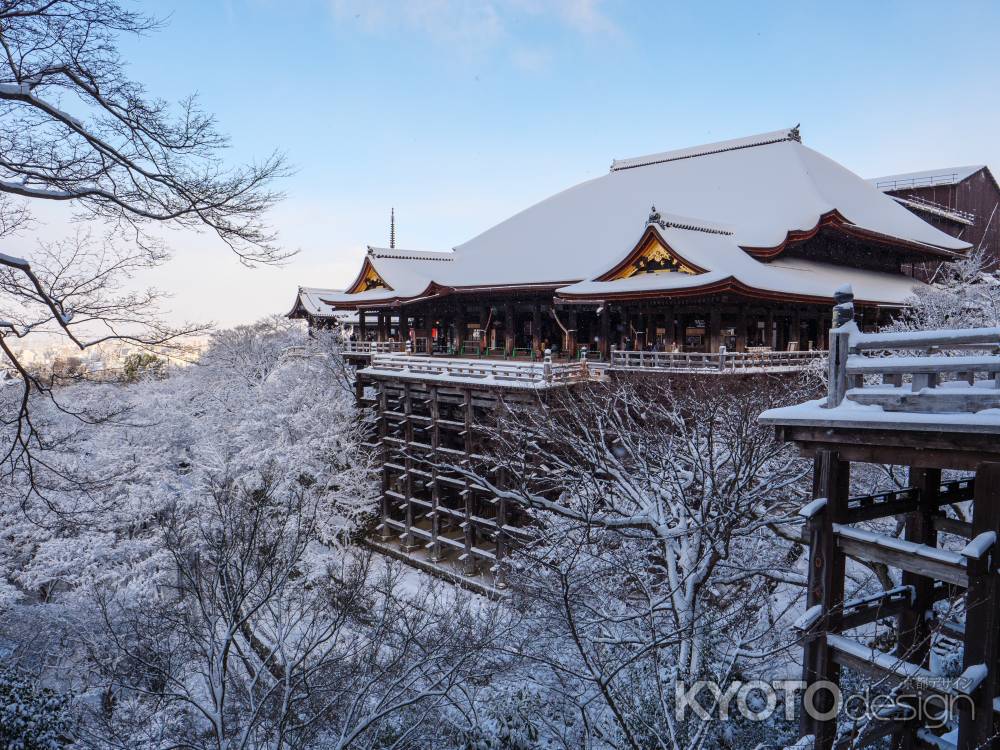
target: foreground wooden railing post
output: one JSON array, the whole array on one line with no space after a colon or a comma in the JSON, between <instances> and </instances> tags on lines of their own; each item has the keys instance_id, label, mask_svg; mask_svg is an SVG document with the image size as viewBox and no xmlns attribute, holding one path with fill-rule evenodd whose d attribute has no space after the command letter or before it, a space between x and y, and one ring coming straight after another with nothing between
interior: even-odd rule
<instances>
[{"instance_id":1,"label":"foreground wooden railing post","mask_svg":"<svg viewBox=\"0 0 1000 750\"><path fill-rule=\"evenodd\" d=\"M994 746L997 735L994 698L1000 691L1000 579L1000 558L996 541L1000 539L1000 463L986 461L977 467L973 512L973 535L995 533L994 543L989 553L977 558L970 558L967 563L969 582L966 604L965 642L963 668L967 670L978 665L986 665L987 675L971 694L972 706L961 713L958 750L975 750Z\"/></svg>"},{"instance_id":2,"label":"foreground wooden railing post","mask_svg":"<svg viewBox=\"0 0 1000 750\"><path fill-rule=\"evenodd\" d=\"M840 613L844 602L845 555L838 546L833 524L845 521L849 494L850 464L842 460L836 452L824 450L817 453L814 469L820 480L816 483L816 493L827 501L810 524L809 603L820 606L826 632L835 632L839 630ZM839 708L835 703L835 694L823 687L812 696L804 692L800 724L803 734L815 735L815 750L830 750L836 737ZM821 635L807 643L803 664L803 678L810 686L818 682L831 686L839 686L840 665L835 662L825 638ZM807 715L807 704L830 719Z\"/></svg>"}]
</instances>

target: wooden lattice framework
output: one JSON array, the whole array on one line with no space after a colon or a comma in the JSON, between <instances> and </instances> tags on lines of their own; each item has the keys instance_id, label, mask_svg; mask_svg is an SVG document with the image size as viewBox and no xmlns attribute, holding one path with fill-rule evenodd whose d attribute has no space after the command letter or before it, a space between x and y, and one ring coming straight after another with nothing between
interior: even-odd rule
<instances>
[{"instance_id":1,"label":"wooden lattice framework","mask_svg":"<svg viewBox=\"0 0 1000 750\"><path fill-rule=\"evenodd\" d=\"M794 442L802 454L814 458L814 500L802 510L809 547L808 610L798 624L804 641L803 680L812 685L826 680L839 685L841 668L859 671L886 685L905 684L947 700L959 713L958 745L953 745L915 720L888 716L854 732L835 716L820 720L802 710L801 735L814 735L816 750L868 747L890 735L893 748L999 748L1000 660L1000 420L970 419L969 414L990 407L1000 392L1000 329L903 335L859 335L851 323L851 299L845 291L837 308L840 326L831 332L829 410L794 407L764 414L761 421L775 425L779 439ZM848 557L900 570L902 585L862 600L845 601L845 566ZM862 497L850 497L851 468L857 462L908 467L909 487L901 491ZM930 644L935 631L964 643L963 674L957 680L943 680L929 672ZM881 653L842 636L846 631L887 618L895 618L895 652ZM942 599L964 600L965 622L936 621L933 604ZM903 538L872 533L855 525L888 516L903 520ZM948 505L972 500L971 522L949 518L944 511ZM935 347L987 349L982 356L934 356ZM864 353L892 349L923 350L915 356L871 358ZM963 549L939 547L942 534L964 537L969 542ZM881 405L885 411L870 417L849 403ZM973 473L958 481L942 482L942 469ZM815 693L828 703L817 707L832 709L833 693ZM881 371L882 384L868 385L874 378Z\"/></svg>"}]
</instances>

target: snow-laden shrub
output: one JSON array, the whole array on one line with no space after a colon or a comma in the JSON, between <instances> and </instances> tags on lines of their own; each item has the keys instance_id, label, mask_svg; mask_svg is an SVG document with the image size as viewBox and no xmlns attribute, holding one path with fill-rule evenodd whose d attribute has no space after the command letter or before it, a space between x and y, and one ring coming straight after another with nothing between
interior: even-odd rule
<instances>
[{"instance_id":1,"label":"snow-laden shrub","mask_svg":"<svg viewBox=\"0 0 1000 750\"><path fill-rule=\"evenodd\" d=\"M0 746L8 750L58 750L70 746L73 723L71 716L69 697L47 688L39 687L26 677L11 669L0 669Z\"/></svg>"}]
</instances>

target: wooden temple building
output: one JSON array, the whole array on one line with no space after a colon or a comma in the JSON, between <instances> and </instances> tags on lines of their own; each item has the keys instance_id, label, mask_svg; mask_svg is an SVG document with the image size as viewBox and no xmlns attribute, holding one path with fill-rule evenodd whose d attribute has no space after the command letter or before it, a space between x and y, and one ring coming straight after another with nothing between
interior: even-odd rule
<instances>
[{"instance_id":1,"label":"wooden temple building","mask_svg":"<svg viewBox=\"0 0 1000 750\"><path fill-rule=\"evenodd\" d=\"M929 224L880 189L802 143L797 128L613 162L609 173L547 198L451 250L435 251L369 247L355 278L343 290L300 289L291 315L318 325L348 311L357 313L356 339L393 343L416 353L538 358L546 348L563 357L622 351L741 352L749 349L783 351L826 349L832 290L848 282L855 289L859 323L867 329L893 315L921 283L905 271L915 264L954 258L971 245Z\"/></svg>"},{"instance_id":2,"label":"wooden temple building","mask_svg":"<svg viewBox=\"0 0 1000 750\"><path fill-rule=\"evenodd\" d=\"M814 737L814 749L883 747L910 748L980 750L1000 747L1000 427L1000 328L906 333L861 333L852 320L849 298L837 308L846 318L831 333L828 395L823 400L766 411L759 420L776 428L779 439L795 443L803 455L814 458L814 496L800 512L810 550L806 611L796 624L804 643L803 682L818 688L812 711L801 712L801 735ZM871 496L850 495L852 465L873 464L907 467L908 487ZM841 684L843 669L854 672L887 697L871 713L843 711L828 686ZM847 567L858 562L884 566L898 585L867 596L848 598L845 586ZM942 674L931 653L941 641L962 647L962 665L952 674Z\"/></svg>"},{"instance_id":3,"label":"wooden temple building","mask_svg":"<svg viewBox=\"0 0 1000 750\"><path fill-rule=\"evenodd\" d=\"M967 166L949 167L869 178L871 184L932 225L944 232L970 243L974 248L981 248L990 267L1000 266L1000 186L988 166L980 164Z\"/></svg>"}]
</instances>

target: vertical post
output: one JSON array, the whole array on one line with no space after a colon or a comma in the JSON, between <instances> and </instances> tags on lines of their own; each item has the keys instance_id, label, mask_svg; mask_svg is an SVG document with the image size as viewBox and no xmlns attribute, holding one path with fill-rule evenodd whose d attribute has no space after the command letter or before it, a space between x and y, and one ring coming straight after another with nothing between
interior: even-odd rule
<instances>
[{"instance_id":1,"label":"vertical post","mask_svg":"<svg viewBox=\"0 0 1000 750\"><path fill-rule=\"evenodd\" d=\"M465 575L476 575L478 567L473 553L476 532L473 522L473 496L470 482L467 478L464 483L464 504L465 508L464 521L464 550L465 556L463 571ZM473 422L471 389L465 388L463 393L464 434L464 457L466 461L471 461L471 457L473 445L472 434L472 426Z\"/></svg>"},{"instance_id":2,"label":"vertical post","mask_svg":"<svg viewBox=\"0 0 1000 750\"><path fill-rule=\"evenodd\" d=\"M609 360L611 347L610 336L610 314L609 303L603 302L600 314L600 348L602 360Z\"/></svg>"},{"instance_id":3,"label":"vertical post","mask_svg":"<svg viewBox=\"0 0 1000 750\"><path fill-rule=\"evenodd\" d=\"M404 455L404 473L405 519L404 550L410 551L416 548L412 528L415 522L414 513L413 478L413 464L412 451L413 433L412 410L412 385L408 382L403 382L403 410L404 414L403 429L403 437L406 444Z\"/></svg>"},{"instance_id":4,"label":"vertical post","mask_svg":"<svg viewBox=\"0 0 1000 750\"><path fill-rule=\"evenodd\" d=\"M432 561L439 561L442 556L442 551L440 539L441 525L441 498L439 477L440 417L440 410L437 386L429 385L430 428L431 452L434 459L431 465L431 496L432 507L431 530L432 543L430 551L430 557Z\"/></svg>"},{"instance_id":5,"label":"vertical post","mask_svg":"<svg viewBox=\"0 0 1000 750\"><path fill-rule=\"evenodd\" d=\"M505 349L505 356L512 356L515 344L515 321L514 308L511 302L505 303L505 312L504 331L505 341L504 345Z\"/></svg>"},{"instance_id":6,"label":"vertical post","mask_svg":"<svg viewBox=\"0 0 1000 750\"><path fill-rule=\"evenodd\" d=\"M710 311L709 320L709 351L714 352L719 351L721 331L721 312L718 306L713 306Z\"/></svg>"},{"instance_id":7,"label":"vertical post","mask_svg":"<svg viewBox=\"0 0 1000 750\"><path fill-rule=\"evenodd\" d=\"M748 327L747 315L745 306L741 306L738 324L736 342L737 351L741 352L746 351L747 333L747 325Z\"/></svg>"},{"instance_id":8,"label":"vertical post","mask_svg":"<svg viewBox=\"0 0 1000 750\"><path fill-rule=\"evenodd\" d=\"M391 498L387 493L390 485L389 474L389 469L386 465L388 448L385 439L388 433L386 412L388 411L388 401L385 382L379 379L378 384L378 427L377 427L382 458L381 482L382 502L382 524L381 535L383 540L388 540L390 536L388 520L391 515Z\"/></svg>"},{"instance_id":9,"label":"vertical post","mask_svg":"<svg viewBox=\"0 0 1000 750\"><path fill-rule=\"evenodd\" d=\"M830 332L830 342L828 380L828 391L827 408L838 407L843 400L847 389L847 366L850 332L846 327L854 320L853 292L850 285L845 285L834 291L833 326Z\"/></svg>"},{"instance_id":10,"label":"vertical post","mask_svg":"<svg viewBox=\"0 0 1000 750\"><path fill-rule=\"evenodd\" d=\"M1000 691L1000 678L998 666L1000 655L1000 555L995 544L990 553L981 559L971 558L967 560L969 583L967 592L964 655L964 669L984 663L988 670L986 678L973 693L973 710L961 711L958 750L984 749L992 746L996 737L993 701ZM977 467L975 482L973 514L973 535L994 531L1000 540L1000 463L986 461Z\"/></svg>"},{"instance_id":11,"label":"vertical post","mask_svg":"<svg viewBox=\"0 0 1000 750\"><path fill-rule=\"evenodd\" d=\"M901 585L912 587L913 595L910 606L897 617L897 644L896 655L899 660L925 667L930 651L931 630L928 624L927 616L933 605L934 581L930 578L903 571L901 575ZM917 493L918 509L905 515L905 540L933 547L937 547L937 535L933 523L933 517L937 511L941 477L941 469L910 467L908 484ZM901 725L895 736L893 747L902 750L914 750L918 747L916 732L918 727L916 722L908 722Z\"/></svg>"},{"instance_id":12,"label":"vertical post","mask_svg":"<svg viewBox=\"0 0 1000 750\"><path fill-rule=\"evenodd\" d=\"M359 310L358 315L359 320L359 324L360 340L364 341L367 340L367 335L366 314L364 310Z\"/></svg>"},{"instance_id":13,"label":"vertical post","mask_svg":"<svg viewBox=\"0 0 1000 750\"><path fill-rule=\"evenodd\" d=\"M544 351L543 370L543 380L546 382L551 382L552 378L552 360L551 349L547 349Z\"/></svg>"},{"instance_id":14,"label":"vertical post","mask_svg":"<svg viewBox=\"0 0 1000 750\"><path fill-rule=\"evenodd\" d=\"M398 335L400 340L409 342L409 334L410 328L408 315L401 308L400 310L398 320L399 320L398 327Z\"/></svg>"},{"instance_id":15,"label":"vertical post","mask_svg":"<svg viewBox=\"0 0 1000 750\"><path fill-rule=\"evenodd\" d=\"M536 302L533 306L532 311L532 348L536 355L540 355L542 350L541 323L541 313L540 304Z\"/></svg>"},{"instance_id":16,"label":"vertical post","mask_svg":"<svg viewBox=\"0 0 1000 750\"><path fill-rule=\"evenodd\" d=\"M567 339L565 347L568 358L572 359L576 353L577 339L578 313L575 308L571 308L568 314L568 320Z\"/></svg>"},{"instance_id":17,"label":"vertical post","mask_svg":"<svg viewBox=\"0 0 1000 750\"><path fill-rule=\"evenodd\" d=\"M845 558L838 546L832 526L845 521L849 493L850 463L841 460L836 452L823 450L818 453L814 469L822 472L818 487L827 502L816 523L811 526L809 600L821 606L827 632L839 632L841 613L844 597ZM820 680L839 685L840 667L833 660L825 638L821 636L807 643L803 661L804 679L809 685ZM831 750L836 736L837 724L836 715L826 721L807 716L804 707L800 718L803 734L815 735L815 750ZM824 689L814 696L812 703L822 713L832 711L834 696Z\"/></svg>"},{"instance_id":18,"label":"vertical post","mask_svg":"<svg viewBox=\"0 0 1000 750\"><path fill-rule=\"evenodd\" d=\"M720 372L725 371L726 365L726 354L727 350L725 346L723 345L719 347L719 363L718 367Z\"/></svg>"},{"instance_id":19,"label":"vertical post","mask_svg":"<svg viewBox=\"0 0 1000 750\"><path fill-rule=\"evenodd\" d=\"M455 354L462 354L467 334L468 327L467 326L466 311L464 305L459 303L456 313L455 322L456 337L455 350Z\"/></svg>"}]
</instances>

